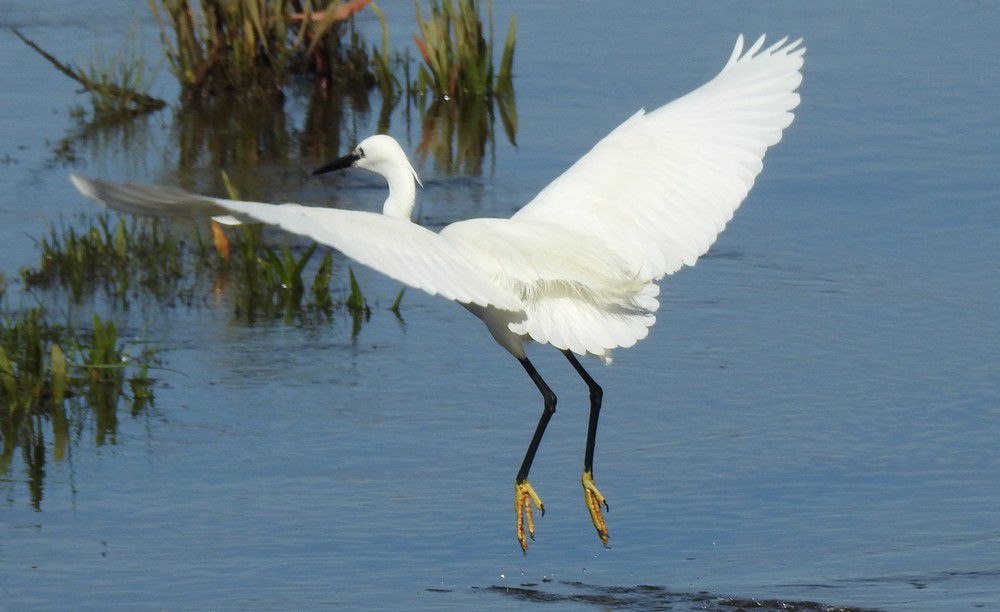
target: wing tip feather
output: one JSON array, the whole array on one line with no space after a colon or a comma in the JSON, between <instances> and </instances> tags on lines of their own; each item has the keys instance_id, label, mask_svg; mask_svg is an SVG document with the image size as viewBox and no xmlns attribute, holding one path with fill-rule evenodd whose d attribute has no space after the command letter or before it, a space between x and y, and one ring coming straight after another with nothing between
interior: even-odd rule
<instances>
[{"instance_id":1,"label":"wing tip feather","mask_svg":"<svg viewBox=\"0 0 1000 612\"><path fill-rule=\"evenodd\" d=\"M744 42L744 37L741 32L738 36L731 55L724 68L724 70L737 62L742 54Z\"/></svg>"},{"instance_id":2,"label":"wing tip feather","mask_svg":"<svg viewBox=\"0 0 1000 612\"><path fill-rule=\"evenodd\" d=\"M70 173L69 178L71 182L78 191L87 198L96 202L102 202L101 198L98 195L96 185L88 178L76 173Z\"/></svg>"}]
</instances>

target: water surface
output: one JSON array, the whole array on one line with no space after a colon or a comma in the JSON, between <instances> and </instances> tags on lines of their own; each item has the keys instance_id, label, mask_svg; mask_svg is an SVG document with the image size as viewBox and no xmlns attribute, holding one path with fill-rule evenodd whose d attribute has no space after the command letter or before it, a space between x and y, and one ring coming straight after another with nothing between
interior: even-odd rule
<instances>
[{"instance_id":1,"label":"water surface","mask_svg":"<svg viewBox=\"0 0 1000 612\"><path fill-rule=\"evenodd\" d=\"M766 160L764 175L708 257L664 283L658 324L645 342L617 354L613 367L589 366L606 391L595 467L599 485L610 501L611 550L600 548L582 503L579 480L586 426L586 389L556 351L537 349L531 357L561 399L531 474L548 510L528 555L522 556L513 535L510 485L542 406L524 372L462 308L415 292L406 293L402 323L386 311L399 286L365 269L359 275L376 311L355 339L347 316L319 326L240 322L228 302L120 313L131 335L153 339L171 370L161 372L155 408L133 419L122 414L115 444L96 447L92 422L84 422L66 461L46 463L40 510L30 504L28 469L17 462L0 480L0 594L11 606L26 607L300 608L579 607L726 609L726 597L905 610L994 608L1000 605L1000 384L1000 274L1000 189L995 102L1000 96L999 10L990 4L856 3L834 7L586 3L571 8L513 1L496 7L498 25L517 14L517 148L500 136L480 175L447 175L423 163L422 219L431 226L474 215L509 215L637 107L654 107L700 84L721 67L738 32L804 35L808 50L798 119ZM149 118L137 135L79 148L72 164L55 159L52 145L67 133L74 86L13 37L0 34L0 158L0 239L4 273L38 262L34 243L50 219L90 210L64 178L70 170L111 177L211 185L219 168L207 160L179 160L171 110ZM113 41L132 14L153 58L157 34L143 7L107 0L85 11L70 3L12 2L3 18L65 58L85 60L99 35ZM375 210L383 196L377 182L357 174L321 184L304 176L303 119L296 102L286 104L293 153L264 160L243 175L258 196ZM345 141L375 130L377 95L370 110L352 110L339 136ZM405 46L413 28L409 5L387 6L395 44ZM419 136L398 109L389 130L414 151ZM176 95L163 68L157 92L171 100ZM32 305L16 285L5 306Z\"/></svg>"}]
</instances>

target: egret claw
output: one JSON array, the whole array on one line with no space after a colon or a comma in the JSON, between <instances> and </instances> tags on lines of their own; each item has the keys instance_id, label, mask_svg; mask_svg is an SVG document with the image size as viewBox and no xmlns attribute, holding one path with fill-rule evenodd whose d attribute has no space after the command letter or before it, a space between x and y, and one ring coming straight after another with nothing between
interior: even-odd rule
<instances>
[{"instance_id":1,"label":"egret claw","mask_svg":"<svg viewBox=\"0 0 1000 612\"><path fill-rule=\"evenodd\" d=\"M545 512L544 505L527 480L515 484L516 535L524 554L527 550L528 544L525 532L534 542L534 519L532 509L532 503L536 506L543 517Z\"/></svg>"},{"instance_id":2,"label":"egret claw","mask_svg":"<svg viewBox=\"0 0 1000 612\"><path fill-rule=\"evenodd\" d=\"M594 484L591 471L584 471L582 478L582 483L584 490L586 504L595 529L604 546L608 548L608 541L609 537L607 527L601 509L602 504L609 512L609 507L604 497Z\"/></svg>"}]
</instances>

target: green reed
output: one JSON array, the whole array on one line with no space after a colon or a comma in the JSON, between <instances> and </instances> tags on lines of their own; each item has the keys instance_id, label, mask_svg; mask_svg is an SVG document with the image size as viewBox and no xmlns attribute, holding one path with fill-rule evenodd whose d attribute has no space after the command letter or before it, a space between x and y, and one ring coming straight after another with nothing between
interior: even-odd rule
<instances>
[{"instance_id":1,"label":"green reed","mask_svg":"<svg viewBox=\"0 0 1000 612\"><path fill-rule=\"evenodd\" d=\"M281 89L292 74L306 74L316 77L322 85L370 83L364 46L353 36L344 41L350 16L363 9L369 0L269 0L149 0L149 5L160 28L162 44L172 72L181 85L186 100L212 97L229 92L244 96L282 96Z\"/></svg>"},{"instance_id":2,"label":"green reed","mask_svg":"<svg viewBox=\"0 0 1000 612\"><path fill-rule=\"evenodd\" d=\"M348 267L350 287L350 292L346 302L346 307L352 318L352 336L357 336L364 322L370 321L371 313L371 309L363 295L352 268Z\"/></svg>"},{"instance_id":3,"label":"green reed","mask_svg":"<svg viewBox=\"0 0 1000 612\"><path fill-rule=\"evenodd\" d=\"M383 97L394 100L402 90L402 86L395 74L395 67L399 62L394 60L390 47L388 25L381 8L373 1L370 6L377 18L381 29L381 37L380 46L372 45L371 60L371 66L376 85L382 93Z\"/></svg>"},{"instance_id":4,"label":"green reed","mask_svg":"<svg viewBox=\"0 0 1000 612\"><path fill-rule=\"evenodd\" d=\"M130 292L143 290L156 296L165 297L172 294L183 275L183 243L158 220L149 218L121 217L116 220L108 214L103 214L80 229L64 225L50 227L48 235L38 241L41 257L38 268L22 268L21 275L27 289L60 286L68 290L75 303L100 289L124 305Z\"/></svg>"},{"instance_id":5,"label":"green reed","mask_svg":"<svg viewBox=\"0 0 1000 612\"><path fill-rule=\"evenodd\" d=\"M225 269L235 269L242 281L237 290L236 306L238 315L252 322L259 317L267 318L305 316L315 319L329 318L337 304L332 300L330 285L333 267L333 258L331 250L325 254L312 280L307 294L304 273L318 246L314 241L299 254L286 244L278 252L262 241L263 224L242 224L237 228L233 256L228 259L223 252L215 261ZM230 199L240 199L240 194L224 171L221 176ZM303 304L303 298L308 295L308 301Z\"/></svg>"},{"instance_id":6,"label":"green reed","mask_svg":"<svg viewBox=\"0 0 1000 612\"><path fill-rule=\"evenodd\" d=\"M425 63L418 70L416 89L422 93L429 91L439 98L461 99L468 96L485 97L501 94L512 88L512 72L516 35L516 20L512 16L498 69L493 67L493 37L492 2L487 2L488 30L484 27L480 12L480 1L470 0L431 0L429 17L425 18L418 3L416 10L420 36L413 36Z\"/></svg>"}]
</instances>

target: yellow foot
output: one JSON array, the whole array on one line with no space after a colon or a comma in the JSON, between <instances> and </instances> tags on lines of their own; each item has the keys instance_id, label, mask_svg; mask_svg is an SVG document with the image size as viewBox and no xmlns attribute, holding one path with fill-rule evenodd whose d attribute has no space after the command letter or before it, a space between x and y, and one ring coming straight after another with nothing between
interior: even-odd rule
<instances>
[{"instance_id":1,"label":"yellow foot","mask_svg":"<svg viewBox=\"0 0 1000 612\"><path fill-rule=\"evenodd\" d=\"M534 523L531 504L535 505L543 517L545 512L544 505L529 483L526 480L515 484L516 533L523 552L527 551L528 545L525 533L526 528L528 536L534 539Z\"/></svg>"},{"instance_id":2,"label":"yellow foot","mask_svg":"<svg viewBox=\"0 0 1000 612\"><path fill-rule=\"evenodd\" d=\"M585 501L591 517L592 521L597 533L606 548L608 545L608 532L601 508L603 504L605 511L610 510L604 497L594 484L592 473L586 470L581 478L585 496Z\"/></svg>"}]
</instances>

